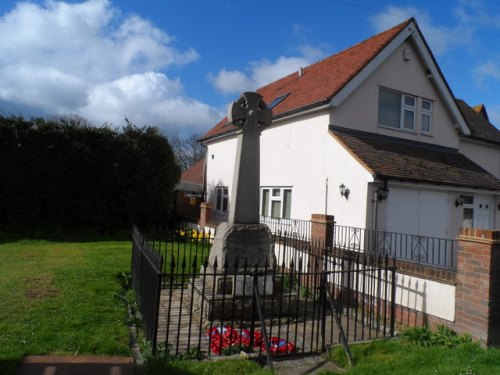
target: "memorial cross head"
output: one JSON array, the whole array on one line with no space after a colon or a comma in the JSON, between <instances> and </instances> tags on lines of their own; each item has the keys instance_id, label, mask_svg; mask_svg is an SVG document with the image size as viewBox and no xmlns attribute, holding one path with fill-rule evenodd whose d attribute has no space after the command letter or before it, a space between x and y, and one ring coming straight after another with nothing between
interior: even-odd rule
<instances>
[{"instance_id":1,"label":"memorial cross head","mask_svg":"<svg viewBox=\"0 0 500 375\"><path fill-rule=\"evenodd\" d=\"M233 102L228 108L227 120L236 126L243 129L244 132L255 130L260 134L261 129L270 125L272 121L272 110L268 108L261 95L255 92L244 92L237 101Z\"/></svg>"}]
</instances>

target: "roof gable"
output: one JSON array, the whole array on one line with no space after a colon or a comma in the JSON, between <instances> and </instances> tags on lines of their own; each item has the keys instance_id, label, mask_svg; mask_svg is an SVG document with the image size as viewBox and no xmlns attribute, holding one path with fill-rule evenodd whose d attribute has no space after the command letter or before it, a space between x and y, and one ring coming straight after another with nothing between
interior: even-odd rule
<instances>
[{"instance_id":1,"label":"roof gable","mask_svg":"<svg viewBox=\"0 0 500 375\"><path fill-rule=\"evenodd\" d=\"M500 145L500 131L493 125L489 121L486 109L482 104L478 106L471 107L461 99L456 99L457 104L471 131L469 138L483 141L489 143Z\"/></svg>"},{"instance_id":2,"label":"roof gable","mask_svg":"<svg viewBox=\"0 0 500 375\"><path fill-rule=\"evenodd\" d=\"M338 106L381 64L407 39L411 37L412 41L425 64L446 107L455 121L454 125L462 134L470 135L470 131L456 103L453 95L415 20L412 18L404 22L334 55L333 55L258 89L257 92L261 94L266 103L272 103L275 99L287 95L273 109L273 118L276 119L302 111L324 105ZM207 140L238 130L224 118L215 126L202 136L200 140Z\"/></svg>"},{"instance_id":3,"label":"roof gable","mask_svg":"<svg viewBox=\"0 0 500 375\"><path fill-rule=\"evenodd\" d=\"M323 104L328 104L332 98L336 94L343 88L403 30L414 20L411 19L338 53L271 83L257 90L263 97L266 103L270 103L277 98L288 93L286 98L277 104L273 109L273 118L278 118L287 114ZM225 118L200 138L204 140L235 131L236 127L228 123L227 118Z\"/></svg>"}]
</instances>

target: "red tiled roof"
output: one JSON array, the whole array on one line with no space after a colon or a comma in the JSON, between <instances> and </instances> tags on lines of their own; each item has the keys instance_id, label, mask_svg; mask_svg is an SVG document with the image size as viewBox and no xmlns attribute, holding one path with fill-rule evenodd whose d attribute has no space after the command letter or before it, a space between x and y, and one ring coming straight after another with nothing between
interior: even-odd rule
<instances>
[{"instance_id":1,"label":"red tiled roof","mask_svg":"<svg viewBox=\"0 0 500 375\"><path fill-rule=\"evenodd\" d=\"M276 98L285 94L289 94L286 98L273 108L274 117L305 108L326 103L348 83L400 33L407 26L415 20L410 19L396 26L343 51L302 69L301 76L296 72L269 84L257 90L263 97L266 103L270 103ZM234 131L236 127L227 123L227 118L223 118L220 122L200 138L203 140Z\"/></svg>"},{"instance_id":2,"label":"red tiled roof","mask_svg":"<svg viewBox=\"0 0 500 375\"><path fill-rule=\"evenodd\" d=\"M484 105L473 107L471 107L461 99L456 99L456 103L462 114L467 124L471 131L471 135L466 137L480 140L486 142L500 145L500 130L490 123Z\"/></svg>"},{"instance_id":3,"label":"red tiled roof","mask_svg":"<svg viewBox=\"0 0 500 375\"><path fill-rule=\"evenodd\" d=\"M392 137L349 129L331 125L330 130L334 137L340 141L375 177L441 185L447 185L482 189L500 191L500 180L489 173L455 149Z\"/></svg>"},{"instance_id":4,"label":"red tiled roof","mask_svg":"<svg viewBox=\"0 0 500 375\"><path fill-rule=\"evenodd\" d=\"M182 182L187 182L198 185L202 186L203 184L204 172L204 163L205 163L204 159L202 159L186 170L182 172L180 180Z\"/></svg>"}]
</instances>

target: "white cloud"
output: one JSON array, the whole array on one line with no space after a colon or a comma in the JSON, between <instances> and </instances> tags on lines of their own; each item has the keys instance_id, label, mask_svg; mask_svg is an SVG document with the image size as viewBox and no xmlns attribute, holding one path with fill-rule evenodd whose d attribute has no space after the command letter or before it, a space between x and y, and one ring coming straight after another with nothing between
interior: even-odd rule
<instances>
[{"instance_id":1,"label":"white cloud","mask_svg":"<svg viewBox=\"0 0 500 375\"><path fill-rule=\"evenodd\" d=\"M215 123L220 119L221 114L207 105L198 101L190 99L183 95L183 88L180 80L171 80L162 73L147 72L147 73L130 75L119 79L96 86L89 92L88 103L82 110L82 114L97 123L101 117L100 113L108 113L106 121L116 124L123 124L125 117L136 125L150 125L161 123L163 129L169 134L180 132L187 126L194 132L202 132L206 130L206 125Z\"/></svg>"},{"instance_id":2,"label":"white cloud","mask_svg":"<svg viewBox=\"0 0 500 375\"><path fill-rule=\"evenodd\" d=\"M258 61L250 62L245 72L235 70L229 71L225 69L220 70L216 75L209 74L209 80L217 90L223 93L230 94L240 93L249 90L254 90L298 70L300 67L304 67L309 65L324 55L321 49L308 46L300 46L298 49L301 56L291 57L280 56L276 61L272 61L265 59Z\"/></svg>"},{"instance_id":3,"label":"white cloud","mask_svg":"<svg viewBox=\"0 0 500 375\"><path fill-rule=\"evenodd\" d=\"M428 12L422 10L412 6L403 7L401 6L387 6L383 12L371 18L371 21L377 31L380 32L394 26L395 24L411 17L415 18L433 52L438 55L444 54L453 48L470 45L472 42L474 28L462 22L457 23L454 27L448 27L435 24L432 20Z\"/></svg>"},{"instance_id":4,"label":"white cloud","mask_svg":"<svg viewBox=\"0 0 500 375\"><path fill-rule=\"evenodd\" d=\"M186 96L180 81L167 78L166 73L150 73L166 70L173 66L181 66L197 59L199 54L193 49L181 50L174 46L175 39L146 20L134 15L124 17L111 4L110 0L89 0L79 3L69 3L49 0L42 4L20 2L9 12L0 17L0 103L11 103L13 107L31 108L40 112L54 115L77 113L98 123L110 122L121 125L125 116L138 125L149 124L171 129L186 126L206 127L214 123L220 115L213 109ZM185 105L180 110L176 105Z\"/></svg>"},{"instance_id":5,"label":"white cloud","mask_svg":"<svg viewBox=\"0 0 500 375\"><path fill-rule=\"evenodd\" d=\"M496 63L490 60L485 62L477 67L475 70L476 83L481 86L487 78L491 78L499 80L500 78L500 66Z\"/></svg>"},{"instance_id":6,"label":"white cloud","mask_svg":"<svg viewBox=\"0 0 500 375\"><path fill-rule=\"evenodd\" d=\"M209 81L220 91L224 93L229 93L250 91L256 88L254 83L251 78L247 77L243 72L239 71L229 71L225 69L221 69L216 76L209 74Z\"/></svg>"}]
</instances>

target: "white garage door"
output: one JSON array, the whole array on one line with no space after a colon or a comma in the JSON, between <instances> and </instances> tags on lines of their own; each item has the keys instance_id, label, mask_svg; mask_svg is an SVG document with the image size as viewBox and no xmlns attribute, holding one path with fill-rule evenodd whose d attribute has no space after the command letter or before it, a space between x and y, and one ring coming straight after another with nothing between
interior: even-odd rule
<instances>
[{"instance_id":1,"label":"white garage door","mask_svg":"<svg viewBox=\"0 0 500 375\"><path fill-rule=\"evenodd\" d=\"M387 231L393 232L413 234L419 234L424 236L435 237L448 238L449 226L450 226L448 193L442 192L415 190L396 188L391 188L389 194L387 201L386 221Z\"/></svg>"}]
</instances>

